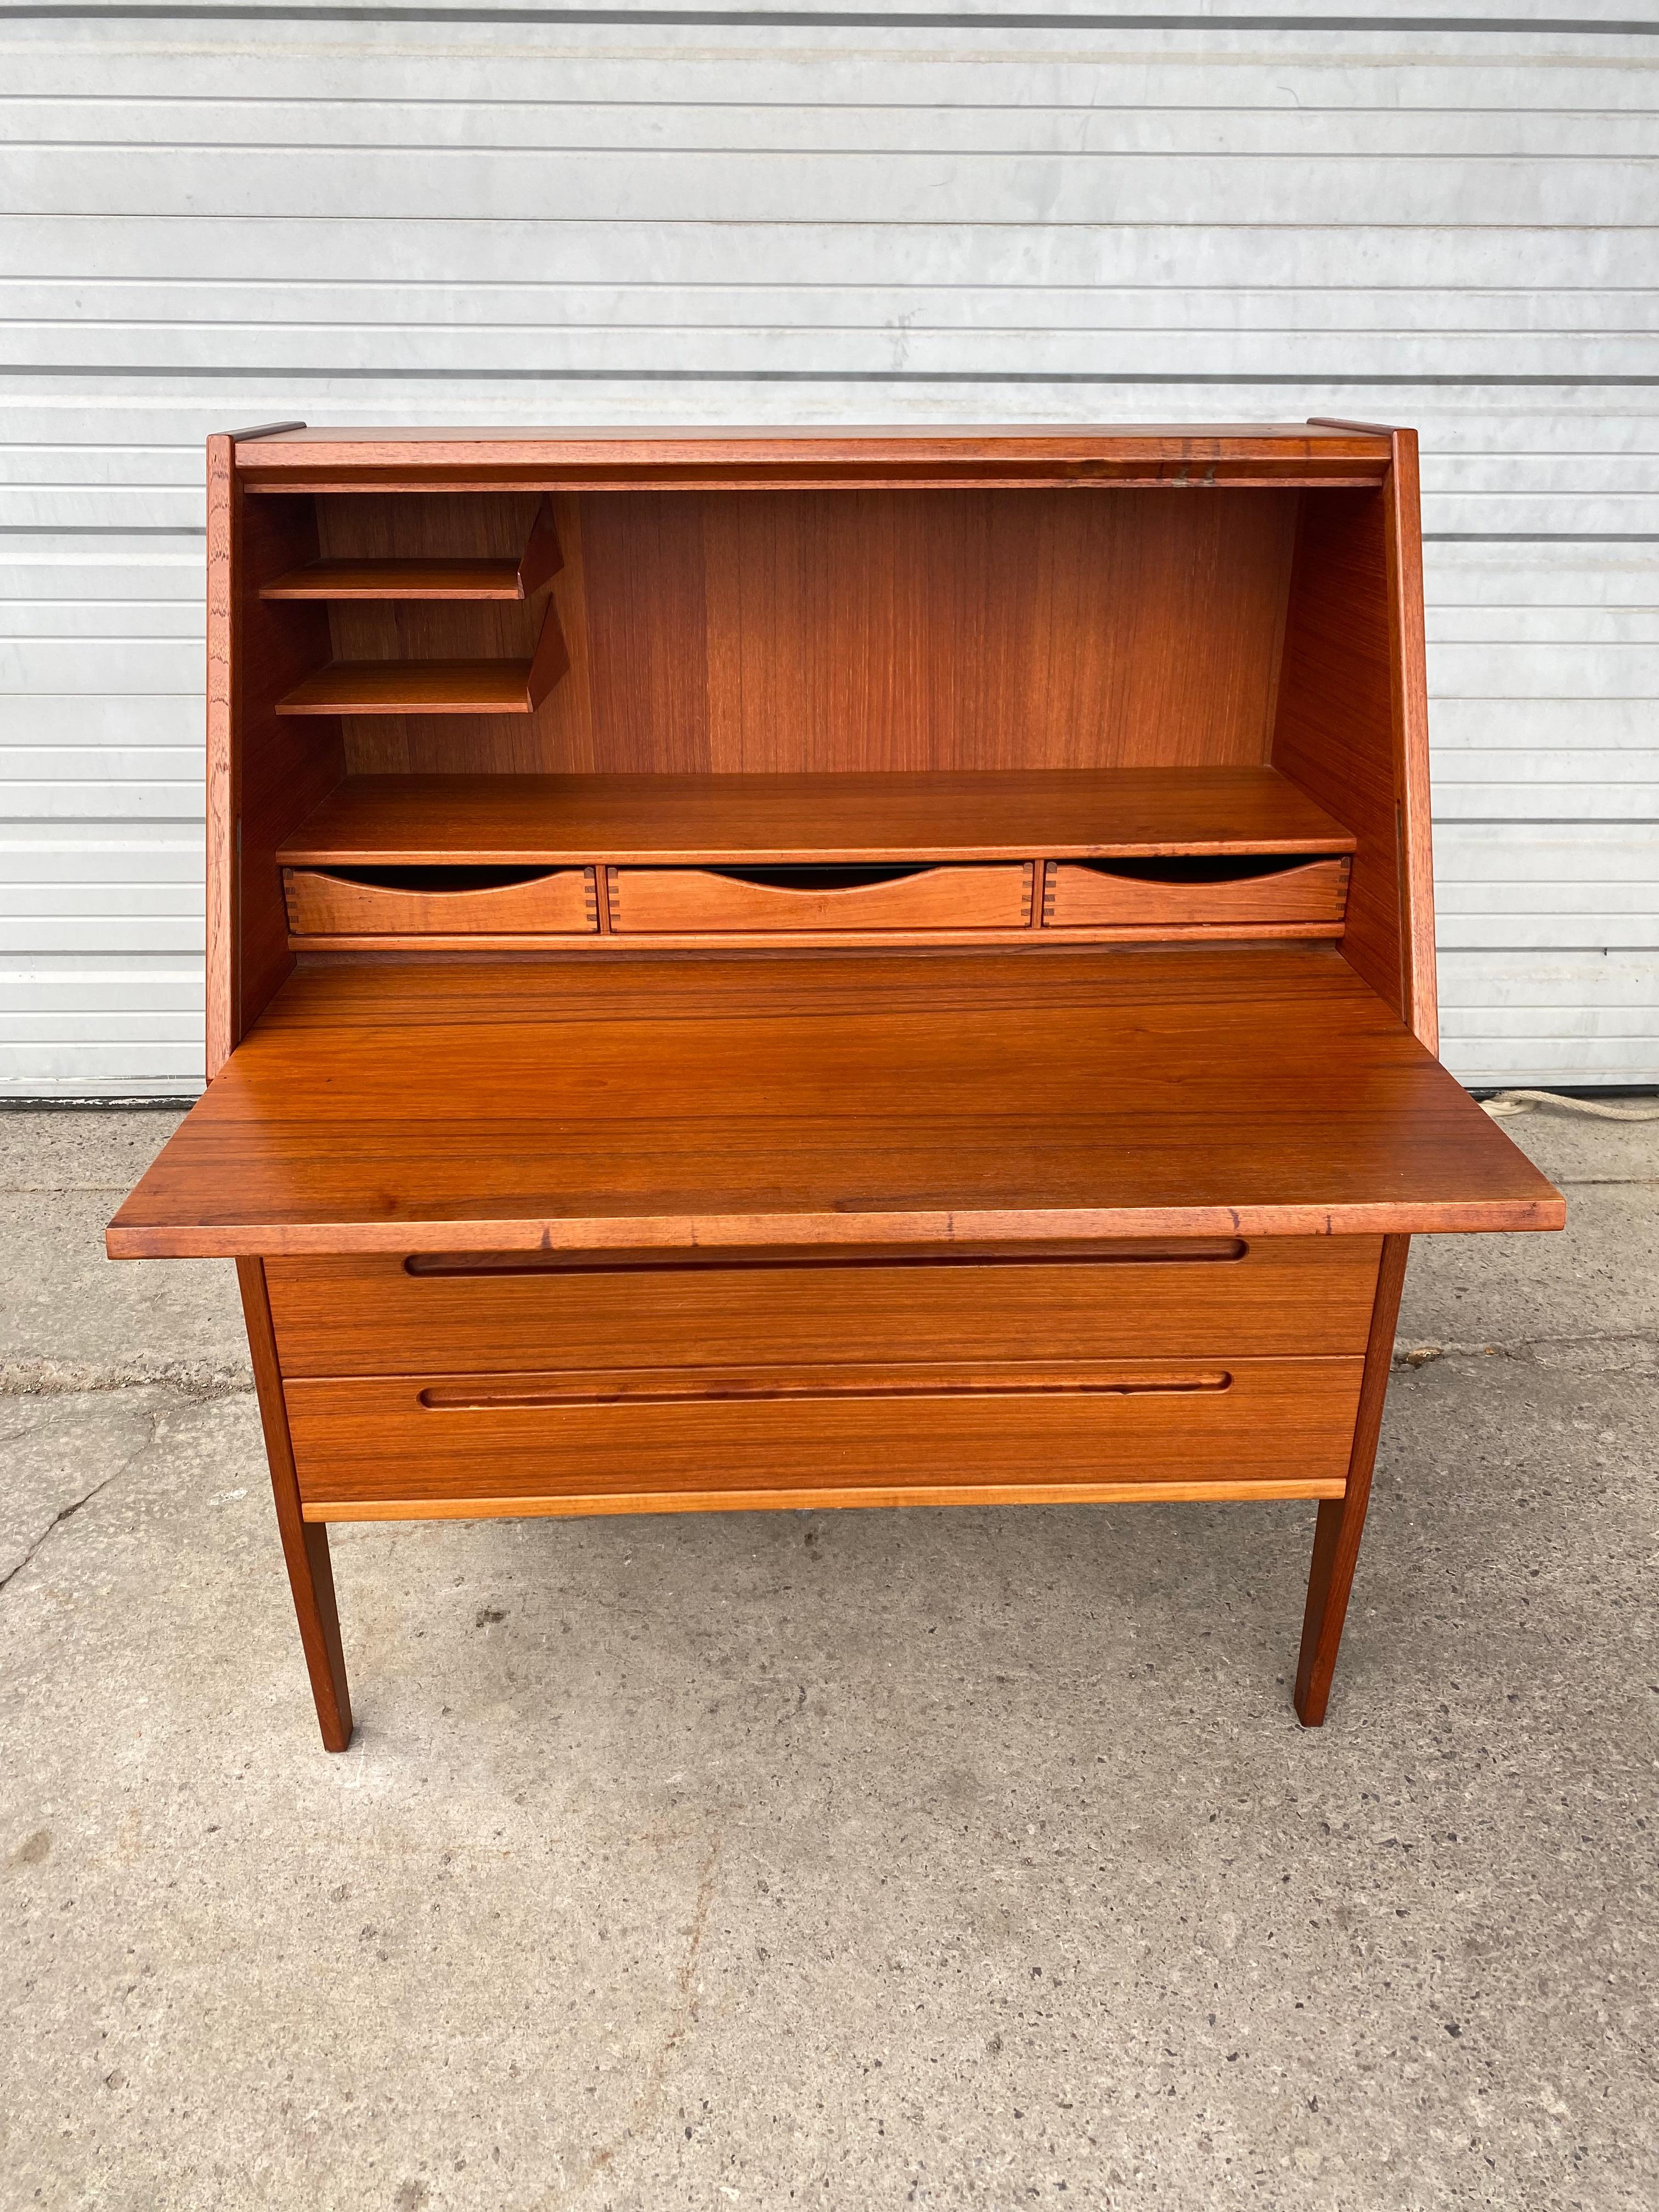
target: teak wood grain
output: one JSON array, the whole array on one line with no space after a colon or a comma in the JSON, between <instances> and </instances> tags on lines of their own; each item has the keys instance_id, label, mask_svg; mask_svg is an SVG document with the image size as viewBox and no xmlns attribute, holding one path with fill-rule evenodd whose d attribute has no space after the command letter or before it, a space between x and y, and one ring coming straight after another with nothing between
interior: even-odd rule
<instances>
[{"instance_id":1,"label":"teak wood grain","mask_svg":"<svg viewBox=\"0 0 1659 2212\"><path fill-rule=\"evenodd\" d=\"M1343 912L1348 869L1346 859L1320 859L1273 872L1210 882L1159 881L1103 872L1079 864L1051 860L1045 865L1042 916L1045 926L1058 927L1159 922L1182 925L1339 921Z\"/></svg>"},{"instance_id":2,"label":"teak wood grain","mask_svg":"<svg viewBox=\"0 0 1659 2212\"><path fill-rule=\"evenodd\" d=\"M1384 486L1386 576L1390 638L1390 718L1399 813L1402 1009L1408 1024L1431 1053L1438 1050L1438 1032L1424 606L1417 435L1413 430L1394 431L1391 468Z\"/></svg>"},{"instance_id":3,"label":"teak wood grain","mask_svg":"<svg viewBox=\"0 0 1659 2212\"><path fill-rule=\"evenodd\" d=\"M1085 501L1057 492L860 492L742 498L644 491L580 501L595 768L627 772L943 771L1123 766L1254 766L1267 757L1273 684L1296 521L1293 495L1251 491L1188 503L1141 491Z\"/></svg>"},{"instance_id":4,"label":"teak wood grain","mask_svg":"<svg viewBox=\"0 0 1659 2212\"><path fill-rule=\"evenodd\" d=\"M431 1273L392 1256L270 1260L265 1267L284 1372L291 1376L649 1366L698 1369L762 1359L781 1363L972 1360L1358 1357L1364 1350L1372 1310L1380 1240L1360 1237L1141 1241L1054 1252L930 1249L909 1260L877 1252L700 1255L675 1267L659 1254L560 1261L556 1255L435 1255Z\"/></svg>"},{"instance_id":5,"label":"teak wood grain","mask_svg":"<svg viewBox=\"0 0 1659 2212\"><path fill-rule=\"evenodd\" d=\"M1032 918L1034 866L1012 865L933 866L894 880L796 888L695 868L610 868L605 871L611 929L617 937L645 933L751 931L778 932L1019 928Z\"/></svg>"},{"instance_id":6,"label":"teak wood grain","mask_svg":"<svg viewBox=\"0 0 1659 2212\"><path fill-rule=\"evenodd\" d=\"M521 883L453 891L400 889L359 883L313 871L284 871L290 930L297 936L395 936L404 933L590 933L598 931L597 887L592 869L563 869Z\"/></svg>"},{"instance_id":7,"label":"teak wood grain","mask_svg":"<svg viewBox=\"0 0 1659 2212\"><path fill-rule=\"evenodd\" d=\"M1177 1234L1329 1234L1560 1225L1560 1196L1338 956L1320 945L1267 945L1229 951L1189 947L1052 952L1039 976L1022 952L660 957L634 963L416 961L303 969L173 1138L110 1227L115 1255L870 1242Z\"/></svg>"},{"instance_id":8,"label":"teak wood grain","mask_svg":"<svg viewBox=\"0 0 1659 2212\"><path fill-rule=\"evenodd\" d=\"M1385 434L1390 441L1390 466L1382 488L1386 620L1388 624L1392 747L1391 779L1395 799L1401 1007L1413 1030L1432 1052L1438 1048L1419 453L1415 430L1312 417L1314 427Z\"/></svg>"},{"instance_id":9,"label":"teak wood grain","mask_svg":"<svg viewBox=\"0 0 1659 2212\"><path fill-rule=\"evenodd\" d=\"M1249 1486L1295 1481L1297 1495L1336 1495L1344 1483L1364 1363L1358 1359L1237 1361L1226 1369L1104 1363L1052 1374L930 1370L920 1377L867 1373L851 1384L810 1370L781 1390L780 1372L705 1378L709 1395L684 1395L684 1376L654 1399L640 1373L588 1376L589 1397L522 1403L530 1377L513 1376L493 1405L482 1377L294 1379L286 1393L301 1498L313 1519L354 1509L398 1512L515 1499L554 1507L623 1493L641 1510L689 1494L791 1503L803 1492L961 1486L1061 1488L1111 1484Z\"/></svg>"},{"instance_id":10,"label":"teak wood grain","mask_svg":"<svg viewBox=\"0 0 1659 2212\"><path fill-rule=\"evenodd\" d=\"M362 775L343 780L288 841L282 859L292 866L511 864L900 863L935 860L1017 860L1045 855L1152 858L1178 854L1342 853L1352 848L1353 835L1285 775L1256 768L798 775Z\"/></svg>"},{"instance_id":11,"label":"teak wood grain","mask_svg":"<svg viewBox=\"0 0 1659 2212\"><path fill-rule=\"evenodd\" d=\"M1413 433L1391 433L1389 474L1376 491L1304 501L1292 576L1272 760L1324 805L1338 799L1358 839L1348 888L1344 956L1401 1015L1431 1051L1437 1042L1417 451Z\"/></svg>"},{"instance_id":12,"label":"teak wood grain","mask_svg":"<svg viewBox=\"0 0 1659 2212\"><path fill-rule=\"evenodd\" d=\"M240 1034L238 1012L240 957L237 918L236 846L240 761L234 694L238 602L240 582L239 552L241 492L234 471L232 440L221 434L209 439L206 445L205 557L205 1075L210 1081L224 1064Z\"/></svg>"}]
</instances>

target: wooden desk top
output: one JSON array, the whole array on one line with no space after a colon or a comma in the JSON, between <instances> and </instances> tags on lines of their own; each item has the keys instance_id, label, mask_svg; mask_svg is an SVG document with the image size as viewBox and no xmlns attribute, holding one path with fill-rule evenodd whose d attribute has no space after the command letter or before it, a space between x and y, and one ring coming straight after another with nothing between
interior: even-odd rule
<instances>
[{"instance_id":1,"label":"wooden desk top","mask_svg":"<svg viewBox=\"0 0 1659 2212\"><path fill-rule=\"evenodd\" d=\"M301 965L124 1205L106 1233L111 1256L1083 1239L1148 1235L1364 1233L1561 1227L1562 1198L1330 947L1289 945L1048 951L354 961Z\"/></svg>"}]
</instances>

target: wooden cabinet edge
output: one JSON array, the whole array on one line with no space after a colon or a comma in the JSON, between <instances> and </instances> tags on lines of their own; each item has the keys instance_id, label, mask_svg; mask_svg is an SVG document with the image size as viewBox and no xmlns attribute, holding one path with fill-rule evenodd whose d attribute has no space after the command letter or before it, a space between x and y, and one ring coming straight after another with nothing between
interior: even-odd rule
<instances>
[{"instance_id":1,"label":"wooden cabinet edge","mask_svg":"<svg viewBox=\"0 0 1659 2212\"><path fill-rule=\"evenodd\" d=\"M307 1503L303 1510L307 1522L442 1519L572 1517L624 1514L937 1506L1145 1503L1214 1503L1340 1498L1346 1486L1341 1480L1285 1478L1255 1482L1034 1483L1027 1485L902 1485L877 1490L814 1488L608 1494L553 1498L512 1497Z\"/></svg>"},{"instance_id":2,"label":"wooden cabinet edge","mask_svg":"<svg viewBox=\"0 0 1659 2212\"><path fill-rule=\"evenodd\" d=\"M1383 493L1387 502L1385 541L1396 789L1399 812L1401 981L1405 1020L1430 1052L1438 1054L1437 996L1434 910L1419 453L1415 429L1395 429L1391 434L1391 465Z\"/></svg>"},{"instance_id":3,"label":"wooden cabinet edge","mask_svg":"<svg viewBox=\"0 0 1659 2212\"><path fill-rule=\"evenodd\" d=\"M205 675L206 821L206 1006L205 1076L210 1082L227 1061L240 1036L236 1007L236 973L240 962L235 924L238 810L234 742L237 626L235 601L238 486L235 482L233 440L222 434L206 441L206 668Z\"/></svg>"},{"instance_id":4,"label":"wooden cabinet edge","mask_svg":"<svg viewBox=\"0 0 1659 2212\"><path fill-rule=\"evenodd\" d=\"M572 952L632 958L667 952L948 950L1016 946L1058 951L1066 947L1187 944L1223 948L1252 943L1295 941L1339 943L1343 925L1326 922L1249 925L1148 925L1087 927L1054 925L965 929L822 931L622 932L605 925L608 909L600 902L598 928L579 934L538 932L289 934L292 951L417 953L456 951Z\"/></svg>"},{"instance_id":5,"label":"wooden cabinet edge","mask_svg":"<svg viewBox=\"0 0 1659 2212\"><path fill-rule=\"evenodd\" d=\"M682 1250L696 1247L869 1243L1030 1243L1036 1250L1048 1240L1100 1241L1146 1236L1327 1236L1549 1231L1565 1227L1565 1201L1559 1194L1549 1199L1359 1206L1222 1207L1038 1214L1012 1212L705 1217L620 1217L303 1224L253 1222L221 1226L110 1224L105 1245L110 1258L301 1256L476 1250Z\"/></svg>"}]
</instances>

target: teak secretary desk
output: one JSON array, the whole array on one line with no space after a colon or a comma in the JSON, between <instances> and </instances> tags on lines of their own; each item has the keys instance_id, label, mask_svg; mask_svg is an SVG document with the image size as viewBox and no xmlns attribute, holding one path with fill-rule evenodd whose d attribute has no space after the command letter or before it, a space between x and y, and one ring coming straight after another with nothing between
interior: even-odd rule
<instances>
[{"instance_id":1,"label":"teak secretary desk","mask_svg":"<svg viewBox=\"0 0 1659 2212\"><path fill-rule=\"evenodd\" d=\"M1416 451L1411 432L1322 422L1304 427L758 434L274 429L208 445L208 1090L109 1227L111 1255L236 1257L283 1547L325 1744L343 1749L352 1729L325 1524L356 1518L1160 1498L1318 1500L1296 1710L1322 1720L1366 1506L1410 1233L1559 1228L1563 1200L1437 1063Z\"/></svg>"}]
</instances>

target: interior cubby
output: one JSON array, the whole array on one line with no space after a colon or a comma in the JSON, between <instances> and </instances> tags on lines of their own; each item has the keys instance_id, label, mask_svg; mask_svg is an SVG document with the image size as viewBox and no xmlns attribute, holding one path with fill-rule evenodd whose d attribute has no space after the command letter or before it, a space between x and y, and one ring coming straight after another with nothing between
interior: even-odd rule
<instances>
[{"instance_id":1,"label":"interior cubby","mask_svg":"<svg viewBox=\"0 0 1659 2212\"><path fill-rule=\"evenodd\" d=\"M341 714L348 773L832 773L1258 764L1267 757L1298 495L1258 489L1193 500L1149 490L1088 496L1057 490L787 493L341 494L313 500L318 584L343 572L350 595L327 596L330 664L429 672L426 702L403 715ZM523 720L451 704L443 668L532 661L551 611L568 653L568 667ZM551 534L559 552L523 599L432 594L433 563L520 562L538 531ZM377 558L384 580L374 597L356 580ZM279 607L294 604L290 569L273 580Z\"/></svg>"}]
</instances>

